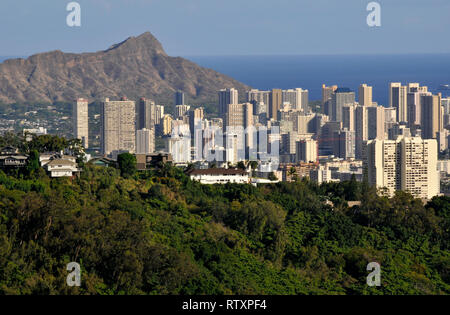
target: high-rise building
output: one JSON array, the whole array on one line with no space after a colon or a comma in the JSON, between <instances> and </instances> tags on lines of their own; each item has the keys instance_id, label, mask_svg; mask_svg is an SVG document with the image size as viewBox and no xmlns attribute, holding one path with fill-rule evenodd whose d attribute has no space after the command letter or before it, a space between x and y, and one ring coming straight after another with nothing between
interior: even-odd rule
<instances>
[{"instance_id":1,"label":"high-rise building","mask_svg":"<svg viewBox=\"0 0 450 315\"><path fill-rule=\"evenodd\" d=\"M138 130L146 128L147 129L153 129L155 128L156 120L156 107L155 102L152 101L145 98L141 98L139 101L137 108L137 128Z\"/></svg>"},{"instance_id":2,"label":"high-rise building","mask_svg":"<svg viewBox=\"0 0 450 315\"><path fill-rule=\"evenodd\" d=\"M416 92L427 93L428 91L428 87L426 86L420 86L420 84L418 83L409 83L408 86L408 93L412 93Z\"/></svg>"},{"instance_id":3,"label":"high-rise building","mask_svg":"<svg viewBox=\"0 0 450 315\"><path fill-rule=\"evenodd\" d=\"M331 121L336 121L341 122L342 120L342 110L344 106L350 104L354 104L355 102L355 93L350 90L351 89L345 88L338 88L332 95L332 101L331 99L332 104Z\"/></svg>"},{"instance_id":4,"label":"high-rise building","mask_svg":"<svg viewBox=\"0 0 450 315\"><path fill-rule=\"evenodd\" d=\"M369 107L363 106L357 106L355 110L355 155L356 159L363 159L363 148L364 144L368 139L368 115L367 108Z\"/></svg>"},{"instance_id":5,"label":"high-rise building","mask_svg":"<svg viewBox=\"0 0 450 315\"><path fill-rule=\"evenodd\" d=\"M372 106L373 102L372 96L373 92L373 88L372 87L367 85L368 84L361 84L359 88L359 104L362 106Z\"/></svg>"},{"instance_id":6,"label":"high-rise building","mask_svg":"<svg viewBox=\"0 0 450 315\"><path fill-rule=\"evenodd\" d=\"M395 107L397 111L397 118L398 122L407 122L407 98L408 86L402 86L401 83L390 83L389 92L389 102L390 100L389 107Z\"/></svg>"},{"instance_id":7,"label":"high-rise building","mask_svg":"<svg viewBox=\"0 0 450 315\"><path fill-rule=\"evenodd\" d=\"M73 108L73 117L74 137L81 140L83 147L88 148L89 143L88 138L88 100L82 98L78 98Z\"/></svg>"},{"instance_id":8,"label":"high-rise building","mask_svg":"<svg viewBox=\"0 0 450 315\"><path fill-rule=\"evenodd\" d=\"M278 111L281 107L282 103L282 90L280 89L274 89L270 92L269 99L269 119L272 119L277 120L278 116Z\"/></svg>"},{"instance_id":9,"label":"high-rise building","mask_svg":"<svg viewBox=\"0 0 450 315\"><path fill-rule=\"evenodd\" d=\"M342 129L342 122L329 121L324 123L320 131L319 146L320 155L329 155L333 154L334 144L335 139L332 137L334 137L334 133Z\"/></svg>"},{"instance_id":10,"label":"high-rise building","mask_svg":"<svg viewBox=\"0 0 450 315\"><path fill-rule=\"evenodd\" d=\"M270 91L261 91L257 89L252 89L252 90L246 92L247 98L247 102L250 103L254 104L254 113L258 115L265 113L267 117L268 111L269 99L270 95Z\"/></svg>"},{"instance_id":11,"label":"high-rise building","mask_svg":"<svg viewBox=\"0 0 450 315\"><path fill-rule=\"evenodd\" d=\"M129 101L124 98L120 101L111 101L107 98L102 104L101 111L101 116L102 126L101 130L102 136L102 153L108 155L115 151L127 151L131 153L135 153L135 143L136 131L135 133L136 110L135 101Z\"/></svg>"},{"instance_id":12,"label":"high-rise building","mask_svg":"<svg viewBox=\"0 0 450 315\"><path fill-rule=\"evenodd\" d=\"M326 115L330 116L331 114L331 100L333 93L337 90L338 86L336 85L335 85L328 87L324 84L322 86L322 103L323 113Z\"/></svg>"},{"instance_id":13,"label":"high-rise building","mask_svg":"<svg viewBox=\"0 0 450 315\"><path fill-rule=\"evenodd\" d=\"M166 151L172 155L174 163L186 163L192 161L191 146L191 139L188 125L181 125L174 129L169 137L166 137L165 140Z\"/></svg>"},{"instance_id":14,"label":"high-rise building","mask_svg":"<svg viewBox=\"0 0 450 315\"><path fill-rule=\"evenodd\" d=\"M345 128L345 129L334 132L334 148L333 152L335 156L346 160L348 159L355 158L355 131L350 131Z\"/></svg>"},{"instance_id":15,"label":"high-rise building","mask_svg":"<svg viewBox=\"0 0 450 315\"><path fill-rule=\"evenodd\" d=\"M176 118L178 119L182 119L185 114L189 111L190 107L189 105L177 105L176 108Z\"/></svg>"},{"instance_id":16,"label":"high-rise building","mask_svg":"<svg viewBox=\"0 0 450 315\"><path fill-rule=\"evenodd\" d=\"M356 107L353 103L353 105L347 105L343 106L342 112L342 116L343 128L345 128L350 131L354 131L355 129L355 111Z\"/></svg>"},{"instance_id":17,"label":"high-rise building","mask_svg":"<svg viewBox=\"0 0 450 315\"><path fill-rule=\"evenodd\" d=\"M160 127L160 133L162 133L162 135L167 135L171 134L174 127L173 124L174 121L171 115L170 114L166 114L161 120ZM183 125L183 123L180 123L180 125Z\"/></svg>"},{"instance_id":18,"label":"high-rise building","mask_svg":"<svg viewBox=\"0 0 450 315\"><path fill-rule=\"evenodd\" d=\"M396 108L390 107L388 108L384 108L385 112L385 132L386 134L390 131L388 130L393 127L397 122L397 113Z\"/></svg>"},{"instance_id":19,"label":"high-rise building","mask_svg":"<svg viewBox=\"0 0 450 315\"><path fill-rule=\"evenodd\" d=\"M290 103L293 110L300 110L306 112L308 111L309 107L309 91L301 88L298 88L294 89L282 90L282 103Z\"/></svg>"},{"instance_id":20,"label":"high-rise building","mask_svg":"<svg viewBox=\"0 0 450 315\"><path fill-rule=\"evenodd\" d=\"M223 89L219 91L218 96L219 94L219 114L222 118L224 114L225 114L227 109L227 105L232 104L238 104L238 92L236 89L232 88L226 88L228 89Z\"/></svg>"},{"instance_id":21,"label":"high-rise building","mask_svg":"<svg viewBox=\"0 0 450 315\"><path fill-rule=\"evenodd\" d=\"M443 127L443 113L441 105L441 95L421 95L421 117L422 139L436 139L438 132L442 131Z\"/></svg>"},{"instance_id":22,"label":"high-rise building","mask_svg":"<svg viewBox=\"0 0 450 315\"><path fill-rule=\"evenodd\" d=\"M368 140L377 139L385 139L385 111L383 106L371 106L367 108L368 136Z\"/></svg>"},{"instance_id":23,"label":"high-rise building","mask_svg":"<svg viewBox=\"0 0 450 315\"><path fill-rule=\"evenodd\" d=\"M175 105L185 105L185 94L181 91L177 91L174 96L175 101Z\"/></svg>"},{"instance_id":24,"label":"high-rise building","mask_svg":"<svg viewBox=\"0 0 450 315\"><path fill-rule=\"evenodd\" d=\"M204 110L203 106L198 108L192 109L188 112L189 116L189 126L191 134L194 138L194 133L196 128L202 130L201 123L204 118Z\"/></svg>"},{"instance_id":25,"label":"high-rise building","mask_svg":"<svg viewBox=\"0 0 450 315\"><path fill-rule=\"evenodd\" d=\"M450 125L450 97L448 98L443 98L442 97L441 102L443 113L443 124L444 128L448 128L446 127Z\"/></svg>"},{"instance_id":26,"label":"high-rise building","mask_svg":"<svg viewBox=\"0 0 450 315\"><path fill-rule=\"evenodd\" d=\"M357 106L355 113L355 135L356 139L355 144L355 157L362 160L363 156L364 143L369 140L376 139L384 139L386 134L385 123L385 108L382 106Z\"/></svg>"},{"instance_id":27,"label":"high-rise building","mask_svg":"<svg viewBox=\"0 0 450 315\"><path fill-rule=\"evenodd\" d=\"M227 110L225 114L224 128L229 127L243 127L244 129L253 124L253 107L251 103L246 103L242 104L230 104L227 106Z\"/></svg>"},{"instance_id":28,"label":"high-rise building","mask_svg":"<svg viewBox=\"0 0 450 315\"><path fill-rule=\"evenodd\" d=\"M299 137L297 132L295 132L291 131L281 135L281 152L284 154L295 155L296 153L296 141L297 143Z\"/></svg>"},{"instance_id":29,"label":"high-rise building","mask_svg":"<svg viewBox=\"0 0 450 315\"><path fill-rule=\"evenodd\" d=\"M161 123L161 119L163 118L165 114L164 107L163 105L156 105L155 112L155 124L158 125Z\"/></svg>"},{"instance_id":30,"label":"high-rise building","mask_svg":"<svg viewBox=\"0 0 450 315\"><path fill-rule=\"evenodd\" d=\"M296 143L296 161L299 162L307 162L305 163L313 162L313 163L317 162L318 156L318 144L316 140L310 139L305 139L297 142Z\"/></svg>"},{"instance_id":31,"label":"high-rise building","mask_svg":"<svg viewBox=\"0 0 450 315\"><path fill-rule=\"evenodd\" d=\"M408 191L417 198L430 199L439 194L440 190L439 185L439 173L437 170L437 141L434 139L423 139L419 137L405 137L401 136L394 140L372 140L368 141L366 150L365 165L367 169L368 180L370 184L374 185L378 188L386 188L389 195L392 196L396 190Z\"/></svg>"},{"instance_id":32,"label":"high-rise building","mask_svg":"<svg viewBox=\"0 0 450 315\"><path fill-rule=\"evenodd\" d=\"M314 125L313 127L314 120L316 115L314 114L294 113L296 114L292 117L293 125L293 130L298 132L300 134L305 134L314 132Z\"/></svg>"},{"instance_id":33,"label":"high-rise building","mask_svg":"<svg viewBox=\"0 0 450 315\"><path fill-rule=\"evenodd\" d=\"M136 135L136 154L146 154L153 153L155 150L155 130L153 129L149 129L143 128L145 129L137 130Z\"/></svg>"}]
</instances>

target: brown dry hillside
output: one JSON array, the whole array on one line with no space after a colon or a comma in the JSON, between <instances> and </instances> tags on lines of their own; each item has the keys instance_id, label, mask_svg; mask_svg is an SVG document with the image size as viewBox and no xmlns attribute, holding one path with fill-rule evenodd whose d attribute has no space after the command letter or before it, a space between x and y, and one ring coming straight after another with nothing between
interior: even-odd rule
<instances>
[{"instance_id":1,"label":"brown dry hillside","mask_svg":"<svg viewBox=\"0 0 450 315\"><path fill-rule=\"evenodd\" d=\"M7 60L0 64L0 102L6 103L44 101L72 101L80 96L94 100L99 100L107 97L114 99L124 96L133 99L140 97L146 97L158 100L170 100L176 90L184 91L190 99L198 102L217 99L217 91L222 88L235 87L242 93L248 86L210 69L201 67L190 61L180 57L171 57L166 54L160 42L151 33L147 32L137 37L132 37L103 51L78 54L55 51L33 55L27 59L13 59Z\"/></svg>"}]
</instances>

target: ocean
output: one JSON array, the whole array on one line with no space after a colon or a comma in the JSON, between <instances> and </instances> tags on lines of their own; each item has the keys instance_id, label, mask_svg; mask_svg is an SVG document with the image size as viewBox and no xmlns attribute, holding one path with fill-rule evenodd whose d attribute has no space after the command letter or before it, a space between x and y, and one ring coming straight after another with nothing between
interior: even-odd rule
<instances>
[{"instance_id":1,"label":"ocean","mask_svg":"<svg viewBox=\"0 0 450 315\"><path fill-rule=\"evenodd\" d=\"M373 86L373 99L381 105L389 106L388 87L390 82L401 82L405 85L410 82L417 82L428 87L433 93L442 92L444 97L450 96L450 91L439 91L440 85L450 84L450 54L428 54L426 55L346 55L264 56L184 56L188 59L202 66L216 70L250 86L262 90L277 88L287 89L300 87L309 90L310 100L321 100L321 84L334 85L350 88L358 94L358 86L363 83Z\"/></svg>"}]
</instances>

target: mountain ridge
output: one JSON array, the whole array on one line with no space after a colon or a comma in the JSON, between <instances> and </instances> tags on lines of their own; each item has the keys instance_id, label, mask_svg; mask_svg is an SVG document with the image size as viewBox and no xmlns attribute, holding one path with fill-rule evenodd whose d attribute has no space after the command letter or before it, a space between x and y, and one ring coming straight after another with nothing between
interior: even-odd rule
<instances>
[{"instance_id":1,"label":"mountain ridge","mask_svg":"<svg viewBox=\"0 0 450 315\"><path fill-rule=\"evenodd\" d=\"M9 59L0 64L0 102L6 103L42 101L46 102L65 101L70 102L81 96L93 100L100 100L107 97L113 99L125 96L131 99L146 97L158 100L172 100L174 92L180 90L186 93L188 99L197 102L210 101L217 98L218 89L236 87L241 93L250 87L216 71L201 67L193 62L181 57L170 57L165 51L161 43L148 31L138 36L132 36L121 42L112 45L107 49L95 52L75 53L68 53L57 50L35 54L27 58Z\"/></svg>"}]
</instances>

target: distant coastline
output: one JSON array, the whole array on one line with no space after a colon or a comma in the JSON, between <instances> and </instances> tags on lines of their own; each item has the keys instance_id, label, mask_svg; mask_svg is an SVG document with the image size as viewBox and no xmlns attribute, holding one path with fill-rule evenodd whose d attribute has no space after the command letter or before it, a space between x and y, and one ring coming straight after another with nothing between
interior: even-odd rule
<instances>
[{"instance_id":1,"label":"distant coastline","mask_svg":"<svg viewBox=\"0 0 450 315\"><path fill-rule=\"evenodd\" d=\"M323 83L329 85L336 84L342 87L348 87L357 93L357 88L362 82L373 86L374 100L381 105L388 106L388 82L401 82L405 84L409 82L418 82L429 87L433 93L442 92L444 97L450 96L450 91L439 89L441 85L450 84L450 54L414 54L408 55L396 54L394 55L266 55L244 56L183 56L203 66L210 68L230 76L239 81L258 89L284 88L283 89L298 87L308 89L310 93L310 100L321 100L321 87Z\"/></svg>"}]
</instances>

